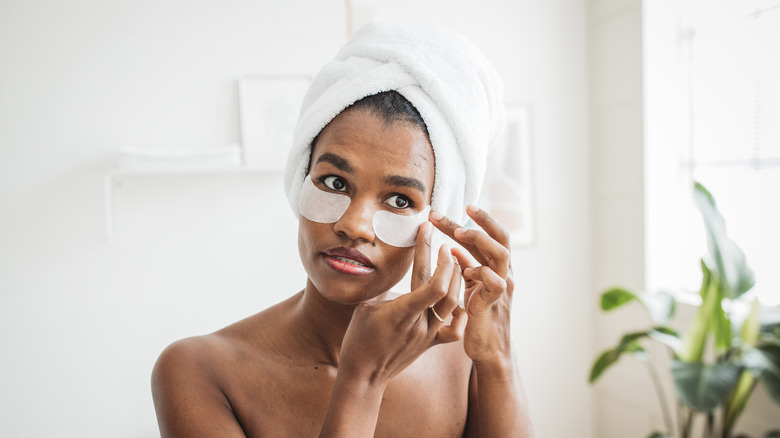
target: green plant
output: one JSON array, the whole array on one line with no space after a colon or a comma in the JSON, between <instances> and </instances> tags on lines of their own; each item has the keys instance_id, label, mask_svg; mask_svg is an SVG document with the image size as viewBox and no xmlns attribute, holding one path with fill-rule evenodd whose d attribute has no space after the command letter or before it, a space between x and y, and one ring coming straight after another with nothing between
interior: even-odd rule
<instances>
[{"instance_id":1,"label":"green plant","mask_svg":"<svg viewBox=\"0 0 780 438\"><path fill-rule=\"evenodd\" d=\"M694 196L707 230L709 254L700 261L702 276L700 294L702 301L687 331L680 334L668 325L675 311L675 299L668 293L635 293L622 288L611 288L601 295L601 308L606 311L618 308L629 302L639 302L647 311L654 325L650 329L625 334L614 348L606 350L595 360L590 375L590 383L594 382L625 353L641 360L646 365L660 400L666 431L652 433L649 438L690 438L695 417L704 417L704 437L731 438L737 420L743 412L757 384L763 382L773 400L780 405L780 323L760 324L758 301L754 300L748 316L742 320L735 313L724 310L723 301L735 300L752 288L755 282L742 250L727 236L725 222L718 210L711 194L700 184L695 183ZM672 354L670 370L679 406L673 410L669 406L661 384L661 377L643 345L648 339L663 344ZM769 431L765 438L780 438L780 431ZM677 428L673 423L673 411L677 414Z\"/></svg>"}]
</instances>

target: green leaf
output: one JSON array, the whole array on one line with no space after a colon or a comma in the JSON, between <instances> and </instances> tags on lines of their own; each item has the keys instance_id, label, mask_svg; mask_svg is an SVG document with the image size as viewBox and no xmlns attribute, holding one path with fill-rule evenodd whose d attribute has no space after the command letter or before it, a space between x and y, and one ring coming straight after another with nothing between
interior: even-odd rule
<instances>
[{"instance_id":1,"label":"green leaf","mask_svg":"<svg viewBox=\"0 0 780 438\"><path fill-rule=\"evenodd\" d=\"M595 362L591 370L589 381L591 383L595 382L600 377L603 372L617 361L623 353L633 353L638 355L644 353L644 349L637 343L633 342L625 345L622 344L615 348L603 352Z\"/></svg>"},{"instance_id":2,"label":"green leaf","mask_svg":"<svg viewBox=\"0 0 780 438\"><path fill-rule=\"evenodd\" d=\"M701 213L707 230L707 236L709 251L713 262L710 267L714 274L719 280L719 285L727 298L737 298L753 287L755 283L753 272L747 265L744 253L735 242L727 236L725 220L717 209L713 196L700 183L695 183L694 192L694 198Z\"/></svg>"},{"instance_id":3,"label":"green leaf","mask_svg":"<svg viewBox=\"0 0 780 438\"><path fill-rule=\"evenodd\" d=\"M635 294L625 289L616 287L608 290L603 293L601 299L601 309L607 311L615 309L637 298Z\"/></svg>"},{"instance_id":4,"label":"green leaf","mask_svg":"<svg viewBox=\"0 0 780 438\"><path fill-rule=\"evenodd\" d=\"M712 307L716 305L717 293L717 286L711 272L702 259L700 265L702 272L702 283L700 291L702 301L693 320L690 324L689 328L683 339L683 344L678 354L680 359L686 362L701 362L706 344L711 319L711 314L716 310ZM718 307L721 304L717 302Z\"/></svg>"},{"instance_id":5,"label":"green leaf","mask_svg":"<svg viewBox=\"0 0 780 438\"><path fill-rule=\"evenodd\" d=\"M754 298L751 306L751 310L748 316L743 323L740 333L740 336L744 344L750 346L755 346L758 338L760 328L759 313L759 306L758 299Z\"/></svg>"},{"instance_id":6,"label":"green leaf","mask_svg":"<svg viewBox=\"0 0 780 438\"><path fill-rule=\"evenodd\" d=\"M666 324L674 314L676 302L672 296L665 292L660 292L652 294L636 294L624 288L614 287L606 291L602 294L601 303L602 310L609 311L622 306L627 303L635 300L641 303L654 323L659 324Z\"/></svg>"},{"instance_id":7,"label":"green leaf","mask_svg":"<svg viewBox=\"0 0 780 438\"><path fill-rule=\"evenodd\" d=\"M623 353L630 351L631 352L638 352L644 350L638 345L633 345L629 348L622 348L618 347L604 351L596 360L591 370L589 381L591 383L595 382L603 373L607 369L617 361Z\"/></svg>"},{"instance_id":8,"label":"green leaf","mask_svg":"<svg viewBox=\"0 0 780 438\"><path fill-rule=\"evenodd\" d=\"M711 308L711 318L712 325L711 325L715 338L716 353L723 353L730 349L732 341L732 333L731 322L728 316L725 312L722 306L722 302L724 297L722 290L717 290L716 294L710 298L714 301Z\"/></svg>"},{"instance_id":9,"label":"green leaf","mask_svg":"<svg viewBox=\"0 0 780 438\"><path fill-rule=\"evenodd\" d=\"M743 362L765 385L769 394L776 403L780 405L780 347L773 345L764 345L746 352L743 356Z\"/></svg>"},{"instance_id":10,"label":"green leaf","mask_svg":"<svg viewBox=\"0 0 780 438\"><path fill-rule=\"evenodd\" d=\"M631 353L640 360L646 360L645 350L638 342L640 339L648 337L664 344L673 349L679 348L680 342L678 335L673 329L662 326L645 331L629 333L623 336L617 346L611 349L606 350L597 358L592 367L589 380L591 384L600 377L603 372L617 361L625 353Z\"/></svg>"},{"instance_id":11,"label":"green leaf","mask_svg":"<svg viewBox=\"0 0 780 438\"><path fill-rule=\"evenodd\" d=\"M589 379L590 384L595 382L605 370L618 361L621 355L625 353L632 353L640 359L644 359L644 349L636 340L646 335L644 332L625 334L616 347L605 351L599 356L592 367Z\"/></svg>"},{"instance_id":12,"label":"green leaf","mask_svg":"<svg viewBox=\"0 0 780 438\"><path fill-rule=\"evenodd\" d=\"M726 409L723 416L724 426L725 430L731 430L739 417L746 407L754 387L755 377L751 372L746 370L742 372L736 387L731 394L725 407Z\"/></svg>"},{"instance_id":13,"label":"green leaf","mask_svg":"<svg viewBox=\"0 0 780 438\"><path fill-rule=\"evenodd\" d=\"M780 346L780 323L776 322L772 322L765 324L761 324L759 331L759 336L762 342L771 343Z\"/></svg>"},{"instance_id":14,"label":"green leaf","mask_svg":"<svg viewBox=\"0 0 780 438\"><path fill-rule=\"evenodd\" d=\"M740 376L741 368L738 364L730 363L707 364L699 363L689 363L678 360L674 360L672 364L672 376L681 402L686 406L701 412L709 412L722 403L735 387Z\"/></svg>"},{"instance_id":15,"label":"green leaf","mask_svg":"<svg viewBox=\"0 0 780 438\"><path fill-rule=\"evenodd\" d=\"M648 337L668 347L676 353L681 349L682 343L678 333L672 329L664 326L658 326L660 327L655 327L647 332Z\"/></svg>"},{"instance_id":16,"label":"green leaf","mask_svg":"<svg viewBox=\"0 0 780 438\"><path fill-rule=\"evenodd\" d=\"M615 349L610 349L603 352L597 359L594 363L591 370L589 380L590 384L591 383L595 382L601 375L604 371L617 361L620 355Z\"/></svg>"}]
</instances>

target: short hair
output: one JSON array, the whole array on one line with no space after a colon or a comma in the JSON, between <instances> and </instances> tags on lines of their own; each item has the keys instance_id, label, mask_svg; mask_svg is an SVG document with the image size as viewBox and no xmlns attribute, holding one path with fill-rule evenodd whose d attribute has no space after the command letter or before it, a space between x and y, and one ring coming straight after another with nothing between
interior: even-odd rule
<instances>
[{"instance_id":1,"label":"short hair","mask_svg":"<svg viewBox=\"0 0 780 438\"><path fill-rule=\"evenodd\" d=\"M366 110L382 119L386 127L398 122L407 123L422 130L428 138L429 136L427 126L419 112L410 101L397 91L393 90L389 90L364 97L353 103L342 111L342 113L351 110ZM312 154L320 134L318 133L312 140L310 146L309 162L306 171L307 176L311 165Z\"/></svg>"},{"instance_id":2,"label":"short hair","mask_svg":"<svg viewBox=\"0 0 780 438\"><path fill-rule=\"evenodd\" d=\"M419 112L410 101L397 91L391 90L367 96L355 102L344 110L357 109L365 109L370 111L375 115L383 119L386 125L390 125L396 122L404 122L409 123L423 130L428 137L428 132L427 127L422 117Z\"/></svg>"}]
</instances>

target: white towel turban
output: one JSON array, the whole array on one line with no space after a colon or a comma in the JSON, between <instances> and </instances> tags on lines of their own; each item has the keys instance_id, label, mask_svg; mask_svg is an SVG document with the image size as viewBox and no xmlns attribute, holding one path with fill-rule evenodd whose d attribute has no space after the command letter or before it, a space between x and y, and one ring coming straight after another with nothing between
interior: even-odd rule
<instances>
[{"instance_id":1,"label":"white towel turban","mask_svg":"<svg viewBox=\"0 0 780 438\"><path fill-rule=\"evenodd\" d=\"M432 208L461 223L465 217L465 205L477 201L484 177L487 153L497 140L505 121L505 110L503 104L503 82L476 46L459 34L443 29L419 25L395 23L372 23L360 29L344 46L333 61L324 66L314 79L303 101L286 166L284 182L289 203L297 216L299 195L309 164L312 141L329 122L350 105L364 97L395 89L413 104L426 123L435 158L435 178L432 196Z\"/></svg>"}]
</instances>

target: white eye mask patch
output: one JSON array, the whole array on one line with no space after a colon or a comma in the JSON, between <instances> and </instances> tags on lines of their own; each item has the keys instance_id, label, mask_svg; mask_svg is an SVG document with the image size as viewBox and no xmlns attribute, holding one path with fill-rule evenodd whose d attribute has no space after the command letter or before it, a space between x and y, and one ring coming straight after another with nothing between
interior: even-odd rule
<instances>
[{"instance_id":1,"label":"white eye mask patch","mask_svg":"<svg viewBox=\"0 0 780 438\"><path fill-rule=\"evenodd\" d=\"M349 207L351 200L347 195L328 192L320 189L314 185L308 175L304 180L301 190L298 205L299 214L311 221L319 223L335 223L340 219ZM397 214L387 211L378 211L374 213L372 223L376 236L381 240L389 245L397 247L409 247L414 246L417 233L419 226L428 220L429 205L424 210L415 215L409 216Z\"/></svg>"},{"instance_id":2,"label":"white eye mask patch","mask_svg":"<svg viewBox=\"0 0 780 438\"><path fill-rule=\"evenodd\" d=\"M305 177L301 190L298 206L299 214L303 216L311 221L319 223L335 223L341 218L348 208L351 201L349 197L343 194L339 194L325 191L318 188L314 185L309 176Z\"/></svg>"},{"instance_id":3,"label":"white eye mask patch","mask_svg":"<svg viewBox=\"0 0 780 438\"><path fill-rule=\"evenodd\" d=\"M418 229L423 223L427 221L431 207L427 206L426 208L416 215L408 216L396 214L388 211L376 211L373 218L373 225L376 236L384 242L392 246L399 247L409 247L414 246Z\"/></svg>"}]
</instances>

